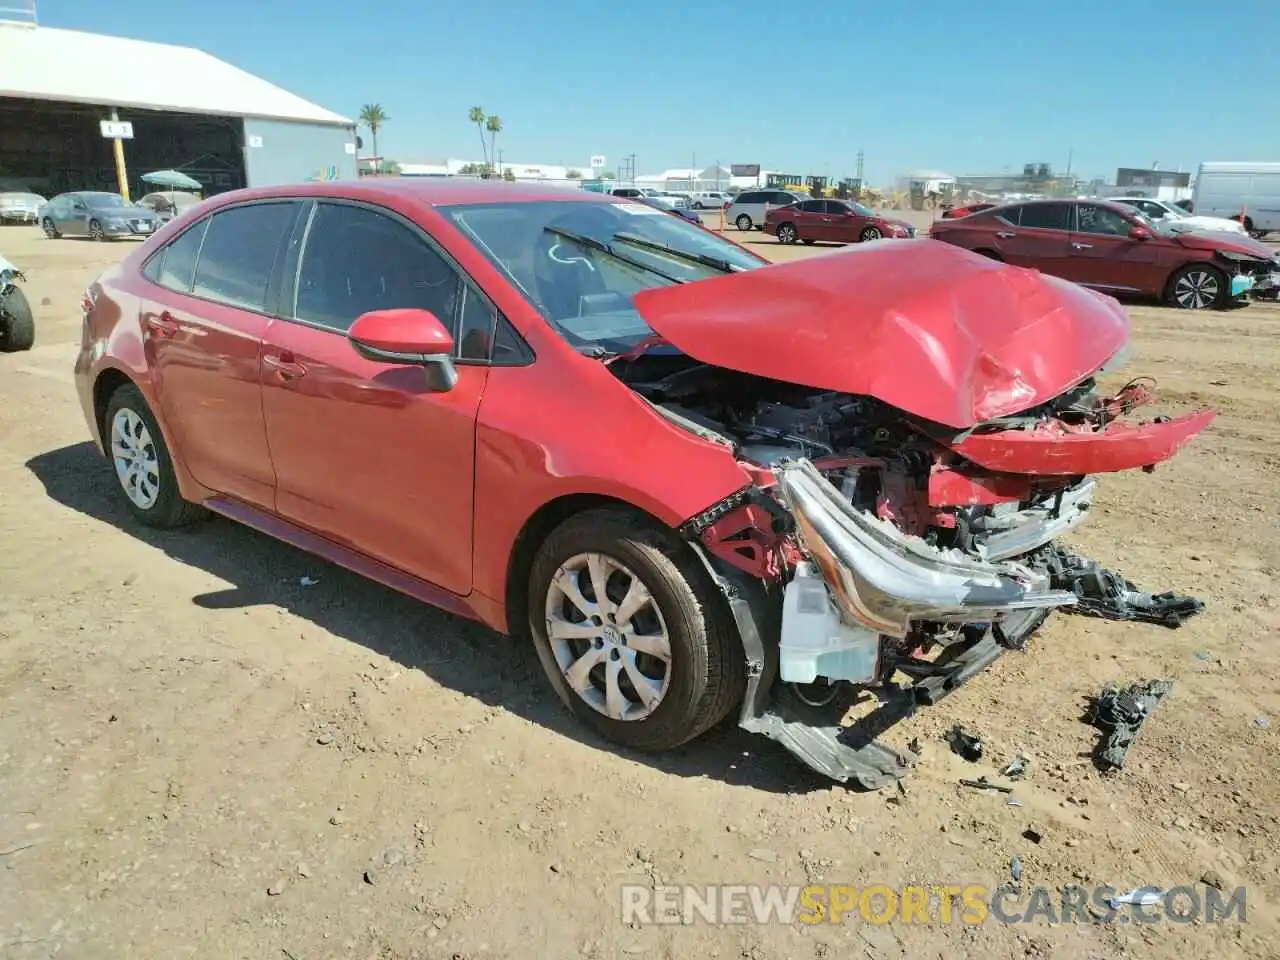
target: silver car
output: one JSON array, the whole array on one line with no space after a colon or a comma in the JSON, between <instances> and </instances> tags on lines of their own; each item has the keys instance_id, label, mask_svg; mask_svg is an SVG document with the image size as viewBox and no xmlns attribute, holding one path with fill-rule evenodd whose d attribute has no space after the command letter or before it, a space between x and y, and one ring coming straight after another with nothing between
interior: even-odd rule
<instances>
[{"instance_id":1,"label":"silver car","mask_svg":"<svg viewBox=\"0 0 1280 960\"><path fill-rule=\"evenodd\" d=\"M44 197L30 192L2 192L0 196L0 222L11 223L33 223L37 221L40 208L47 203Z\"/></svg>"},{"instance_id":2,"label":"silver car","mask_svg":"<svg viewBox=\"0 0 1280 960\"><path fill-rule=\"evenodd\" d=\"M122 237L149 236L160 226L160 219L154 211L148 208L127 203L121 195L115 193L88 191L78 191L61 194L51 199L40 211L40 222L45 235L50 238L66 235L87 236L98 241Z\"/></svg>"}]
</instances>

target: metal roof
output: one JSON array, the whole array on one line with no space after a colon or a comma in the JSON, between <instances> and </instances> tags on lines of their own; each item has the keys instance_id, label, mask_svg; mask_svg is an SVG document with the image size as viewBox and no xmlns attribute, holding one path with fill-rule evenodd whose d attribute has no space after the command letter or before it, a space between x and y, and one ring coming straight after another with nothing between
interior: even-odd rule
<instances>
[{"instance_id":1,"label":"metal roof","mask_svg":"<svg viewBox=\"0 0 1280 960\"><path fill-rule=\"evenodd\" d=\"M354 127L353 122L197 49L70 30L0 22L0 96L227 116L244 116Z\"/></svg>"}]
</instances>

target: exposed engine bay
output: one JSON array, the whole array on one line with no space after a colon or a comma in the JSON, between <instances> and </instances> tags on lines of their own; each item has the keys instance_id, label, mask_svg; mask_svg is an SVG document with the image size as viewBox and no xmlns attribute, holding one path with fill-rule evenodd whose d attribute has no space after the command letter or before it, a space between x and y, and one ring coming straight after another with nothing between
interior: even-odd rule
<instances>
[{"instance_id":1,"label":"exposed engine bay","mask_svg":"<svg viewBox=\"0 0 1280 960\"><path fill-rule=\"evenodd\" d=\"M931 423L869 397L798 386L700 363L684 355L641 354L618 357L610 369L668 420L730 449L755 483L686 523L682 532L718 563L782 593L776 655L758 634L755 665L747 636L748 660L759 686L772 687L775 673L793 705L766 705L766 691L754 689L740 724L781 742L810 766L837 779L878 786L905 773L912 759L873 740L876 730L949 693L1009 649L1020 649L1053 609L1174 626L1203 609L1193 597L1143 593L1121 575L1065 550L1056 541L1088 516L1097 485L1090 474L1139 467L1149 470L1207 424L1193 417L1132 425L1122 419L1155 397L1149 382L1133 381L1113 396L1100 396L1092 377L1045 404L964 430ZM851 692L875 691L882 704L881 720L843 728L839 716Z\"/></svg>"}]
</instances>

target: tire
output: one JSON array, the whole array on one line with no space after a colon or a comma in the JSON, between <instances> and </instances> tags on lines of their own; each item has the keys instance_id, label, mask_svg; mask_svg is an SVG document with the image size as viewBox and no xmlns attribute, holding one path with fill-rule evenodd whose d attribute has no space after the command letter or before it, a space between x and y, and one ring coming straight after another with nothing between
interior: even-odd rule
<instances>
[{"instance_id":1,"label":"tire","mask_svg":"<svg viewBox=\"0 0 1280 960\"><path fill-rule=\"evenodd\" d=\"M1222 309L1230 298L1229 282L1225 274L1216 267L1201 263L1186 264L1173 273L1166 288L1165 300L1168 305L1176 308L1193 310Z\"/></svg>"},{"instance_id":2,"label":"tire","mask_svg":"<svg viewBox=\"0 0 1280 960\"><path fill-rule=\"evenodd\" d=\"M0 352L8 353L29 350L34 345L35 335L35 325L32 311L23 291L15 286L8 295L0 299Z\"/></svg>"},{"instance_id":3,"label":"tire","mask_svg":"<svg viewBox=\"0 0 1280 960\"><path fill-rule=\"evenodd\" d=\"M584 512L562 523L540 547L530 571L528 622L539 659L555 691L575 715L604 738L633 749L654 752L673 749L698 737L724 718L744 695L746 665L729 608L697 556L674 533L637 514L608 507ZM591 556L615 565L605 569L606 596L613 610L600 617L599 634L585 614L595 608ZM623 592L637 578L650 597L627 618L623 629L610 629L612 615L621 612ZM628 636L665 637L666 663L626 646ZM636 671L656 685L660 699L651 707L641 698L632 677ZM626 679L626 689L615 680L614 716L608 715L609 693L605 678L612 663L622 663L614 676ZM567 678L575 663L587 665L580 675L581 693ZM587 609L583 610L558 585L568 582ZM561 622L561 637L554 641L548 635L553 618ZM577 627L584 635L565 637Z\"/></svg>"},{"instance_id":4,"label":"tire","mask_svg":"<svg viewBox=\"0 0 1280 960\"><path fill-rule=\"evenodd\" d=\"M175 528L192 523L206 514L202 507L182 499L171 457L157 422L142 394L134 384L123 384L115 390L108 401L102 425L103 441L126 506L137 520L147 526L159 529ZM132 436L132 448L138 455L131 458L145 469L134 478L133 491L143 492L150 486L156 492L148 503L144 497L135 497L120 461L127 458L130 446L118 442L116 430L119 419L122 432ZM147 478L155 477L154 483L144 483L143 475Z\"/></svg>"},{"instance_id":5,"label":"tire","mask_svg":"<svg viewBox=\"0 0 1280 960\"><path fill-rule=\"evenodd\" d=\"M798 233L794 224L788 223L783 223L778 226L776 230L776 238L780 244L795 244L798 238Z\"/></svg>"},{"instance_id":6,"label":"tire","mask_svg":"<svg viewBox=\"0 0 1280 960\"><path fill-rule=\"evenodd\" d=\"M735 225L739 231L746 232L750 231L753 226L752 221L750 216L744 213L739 215L735 220Z\"/></svg>"},{"instance_id":7,"label":"tire","mask_svg":"<svg viewBox=\"0 0 1280 960\"><path fill-rule=\"evenodd\" d=\"M59 232L51 219L47 217L42 220L41 227L47 239L55 239L61 237Z\"/></svg>"},{"instance_id":8,"label":"tire","mask_svg":"<svg viewBox=\"0 0 1280 960\"><path fill-rule=\"evenodd\" d=\"M99 242L104 242L106 238L100 222L95 219L90 221L89 226L89 239Z\"/></svg>"},{"instance_id":9,"label":"tire","mask_svg":"<svg viewBox=\"0 0 1280 960\"><path fill-rule=\"evenodd\" d=\"M859 242L870 242L881 239L883 234L877 227L869 226L862 231L859 237Z\"/></svg>"}]
</instances>

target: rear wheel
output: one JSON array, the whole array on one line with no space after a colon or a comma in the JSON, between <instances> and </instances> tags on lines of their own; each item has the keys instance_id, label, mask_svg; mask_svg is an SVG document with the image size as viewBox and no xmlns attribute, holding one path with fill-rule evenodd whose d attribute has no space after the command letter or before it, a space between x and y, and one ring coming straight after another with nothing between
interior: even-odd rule
<instances>
[{"instance_id":1,"label":"rear wheel","mask_svg":"<svg viewBox=\"0 0 1280 960\"><path fill-rule=\"evenodd\" d=\"M631 748L654 751L671 749L697 737L725 717L746 689L743 656L728 607L697 556L674 533L635 513L611 508L588 511L566 521L541 545L530 572L528 621L539 658L557 694L581 720L608 739Z\"/></svg>"},{"instance_id":2,"label":"rear wheel","mask_svg":"<svg viewBox=\"0 0 1280 960\"><path fill-rule=\"evenodd\" d=\"M790 223L783 223L778 226L776 232L777 239L780 243L787 244L794 244L798 238L798 234L795 226Z\"/></svg>"},{"instance_id":3,"label":"rear wheel","mask_svg":"<svg viewBox=\"0 0 1280 960\"><path fill-rule=\"evenodd\" d=\"M753 225L751 217L745 214L741 214L735 219L735 224L738 230L745 232L751 230Z\"/></svg>"},{"instance_id":4,"label":"rear wheel","mask_svg":"<svg viewBox=\"0 0 1280 960\"><path fill-rule=\"evenodd\" d=\"M881 239L882 234L878 227L868 226L860 233L860 242L868 242Z\"/></svg>"},{"instance_id":5,"label":"rear wheel","mask_svg":"<svg viewBox=\"0 0 1280 960\"><path fill-rule=\"evenodd\" d=\"M35 327L33 314L25 295L18 287L14 286L7 295L0 298L0 352L16 352L28 350L33 346L35 337Z\"/></svg>"},{"instance_id":6,"label":"rear wheel","mask_svg":"<svg viewBox=\"0 0 1280 960\"><path fill-rule=\"evenodd\" d=\"M1172 306L1184 309L1199 310L1212 309L1224 306L1229 298L1229 283L1224 273L1215 267L1205 264L1196 263L1184 266L1175 272L1170 279L1165 300Z\"/></svg>"},{"instance_id":7,"label":"rear wheel","mask_svg":"<svg viewBox=\"0 0 1280 960\"><path fill-rule=\"evenodd\" d=\"M108 402L102 426L103 439L127 508L140 522L155 528L171 528L188 524L204 515L204 509L181 498L172 460L157 422L141 392L131 383L117 388Z\"/></svg>"},{"instance_id":8,"label":"rear wheel","mask_svg":"<svg viewBox=\"0 0 1280 960\"><path fill-rule=\"evenodd\" d=\"M41 222L42 229L46 237L51 239L60 237L60 235L53 222L50 218L46 217Z\"/></svg>"}]
</instances>

